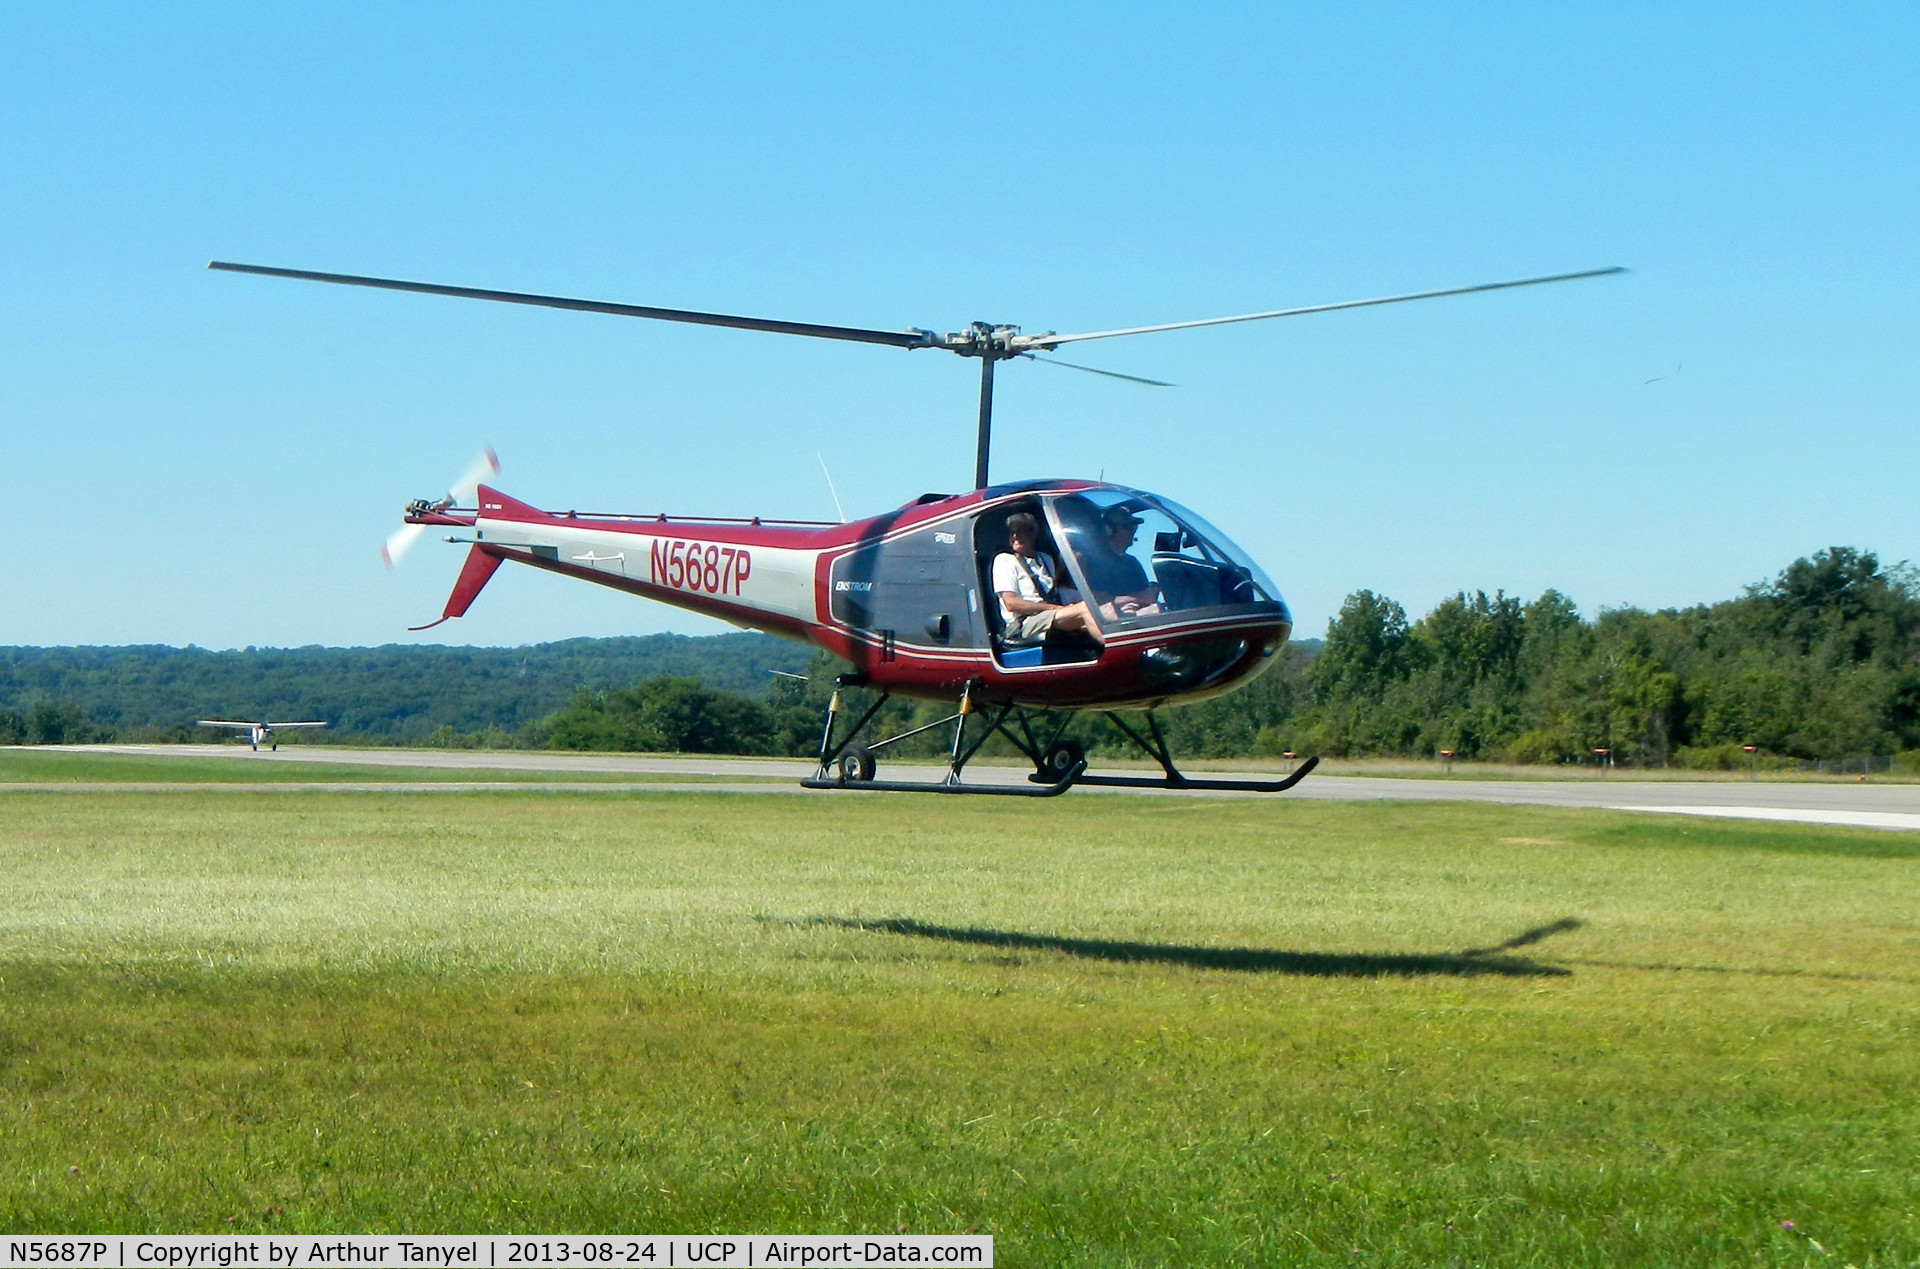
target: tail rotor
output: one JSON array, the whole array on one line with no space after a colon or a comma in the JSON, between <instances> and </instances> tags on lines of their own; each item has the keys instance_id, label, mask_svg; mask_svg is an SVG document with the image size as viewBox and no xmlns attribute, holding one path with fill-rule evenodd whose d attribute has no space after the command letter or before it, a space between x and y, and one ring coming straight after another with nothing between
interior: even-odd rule
<instances>
[{"instance_id":1,"label":"tail rotor","mask_svg":"<svg viewBox=\"0 0 1920 1269\"><path fill-rule=\"evenodd\" d=\"M499 472L500 464L494 450L488 445L439 500L422 504L427 509L438 509L470 503L475 497L479 483ZM419 524L404 524L386 538L381 548L381 558L389 570L395 568L428 526Z\"/></svg>"}]
</instances>

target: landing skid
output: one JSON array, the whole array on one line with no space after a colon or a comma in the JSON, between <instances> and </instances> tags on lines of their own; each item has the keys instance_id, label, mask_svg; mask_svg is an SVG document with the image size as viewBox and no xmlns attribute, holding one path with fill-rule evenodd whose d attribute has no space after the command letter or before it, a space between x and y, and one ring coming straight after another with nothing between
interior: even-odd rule
<instances>
[{"instance_id":1,"label":"landing skid","mask_svg":"<svg viewBox=\"0 0 1920 1269\"><path fill-rule=\"evenodd\" d=\"M1259 793L1276 793L1288 791L1307 776L1318 764L1318 757L1309 757L1290 775L1278 781L1266 781L1195 778L1182 775L1177 782L1164 777L1103 775L1082 775L1075 783L1090 786L1125 787L1161 789L1228 791ZM1035 781L1043 778L1036 775L1028 778Z\"/></svg>"},{"instance_id":2,"label":"landing skid","mask_svg":"<svg viewBox=\"0 0 1920 1269\"><path fill-rule=\"evenodd\" d=\"M955 794L1048 798L1060 795L1082 779L1086 764L1082 761L1056 782L1032 787L921 781L850 780L842 778L810 777L800 781L801 786L808 789Z\"/></svg>"},{"instance_id":3,"label":"landing skid","mask_svg":"<svg viewBox=\"0 0 1920 1269\"><path fill-rule=\"evenodd\" d=\"M1280 794L1294 787L1318 766L1318 757L1309 757L1293 772L1278 781L1190 778L1175 768L1168 745L1151 710L1146 713L1147 736L1142 735L1112 711L1105 714L1116 728L1161 765L1164 776L1088 775L1085 754L1078 742L1062 740L1067 721L1059 720L1050 739L1041 744L1033 729L1033 721L1042 716L1008 703L978 711L988 721L969 741L968 726L975 713L972 682L964 688L956 714L864 746L853 742L891 697L883 692L836 743L836 725L844 688L864 685L864 676L854 674L837 677L820 745L818 772L800 782L807 789L1035 797L1056 797L1075 785ZM877 753L891 744L950 724L955 726L946 776L942 781L876 781ZM961 783L961 774L966 764L995 733L1005 737L1035 764L1036 771L1028 777L1029 786Z\"/></svg>"}]
</instances>

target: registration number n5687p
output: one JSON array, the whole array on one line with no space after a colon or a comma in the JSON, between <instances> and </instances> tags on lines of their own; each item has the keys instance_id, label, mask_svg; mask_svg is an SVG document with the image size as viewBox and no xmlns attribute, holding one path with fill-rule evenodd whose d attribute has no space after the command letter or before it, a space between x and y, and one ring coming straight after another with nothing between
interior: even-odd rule
<instances>
[{"instance_id":1,"label":"registration number n5687p","mask_svg":"<svg viewBox=\"0 0 1920 1269\"><path fill-rule=\"evenodd\" d=\"M649 579L653 583L698 593L717 595L740 595L742 584L751 574L751 555L749 549L694 541L654 539L651 545Z\"/></svg>"}]
</instances>

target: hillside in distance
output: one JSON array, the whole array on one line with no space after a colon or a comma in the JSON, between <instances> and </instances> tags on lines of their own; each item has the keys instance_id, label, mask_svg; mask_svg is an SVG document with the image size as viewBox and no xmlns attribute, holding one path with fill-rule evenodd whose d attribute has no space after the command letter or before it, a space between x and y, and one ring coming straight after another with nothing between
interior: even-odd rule
<instances>
[{"instance_id":1,"label":"hillside in distance","mask_svg":"<svg viewBox=\"0 0 1920 1269\"><path fill-rule=\"evenodd\" d=\"M580 686L604 691L662 675L699 677L708 687L759 697L777 672L804 673L810 653L804 646L762 634L742 632L700 637L669 634L599 639L584 638L510 648L399 644L359 648L253 648L225 651L163 646L0 648L0 711L23 715L40 702L72 703L92 723L125 734L134 729L173 729L203 718L326 720L338 735L403 741L417 739L446 726L460 732L516 729L561 709Z\"/></svg>"}]
</instances>

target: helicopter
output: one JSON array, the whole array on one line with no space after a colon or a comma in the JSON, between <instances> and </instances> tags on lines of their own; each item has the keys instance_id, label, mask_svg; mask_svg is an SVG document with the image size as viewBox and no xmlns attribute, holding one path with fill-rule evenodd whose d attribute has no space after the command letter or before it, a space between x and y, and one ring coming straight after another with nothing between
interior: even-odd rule
<instances>
[{"instance_id":1,"label":"helicopter","mask_svg":"<svg viewBox=\"0 0 1920 1269\"><path fill-rule=\"evenodd\" d=\"M1153 386L1163 382L1060 361L1050 355L1063 346L1092 340L1271 319L1587 279L1626 271L1611 267L1236 315L1080 333L1025 333L1017 326L977 321L953 333L847 327L212 260L210 270L948 352L982 362L973 486L967 493L926 493L894 510L849 523L785 519L543 510L483 482L499 468L490 450L445 496L412 501L382 554L390 564L420 533L437 528L468 551L440 618L417 631L463 616L503 563L512 562L609 587L822 648L855 667L836 678L808 788L1051 797L1081 785L1276 793L1292 788L1318 765L1311 756L1281 780L1194 778L1179 771L1154 711L1220 695L1249 683L1273 665L1292 634L1293 616L1276 586L1247 554L1197 514L1161 495L1102 481L1043 479L989 483L994 371L1000 361L1024 359ZM1162 776L1090 773L1084 746L1064 735L1074 714L1098 711L1162 769ZM878 755L890 745L944 727L953 728L945 773L939 781L877 779ZM963 768L997 734L1035 765L1026 786L964 782ZM890 737L862 739L883 706L895 695L954 703L951 715ZM843 725L843 691L866 687L876 695L849 725ZM1027 620L1030 611L1050 612L1062 619Z\"/></svg>"}]
</instances>

